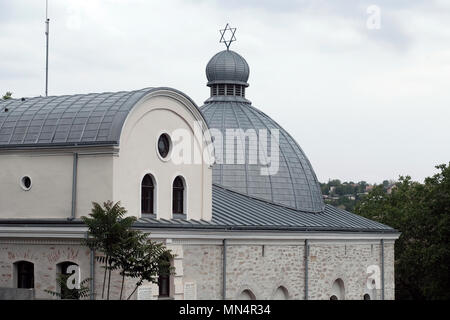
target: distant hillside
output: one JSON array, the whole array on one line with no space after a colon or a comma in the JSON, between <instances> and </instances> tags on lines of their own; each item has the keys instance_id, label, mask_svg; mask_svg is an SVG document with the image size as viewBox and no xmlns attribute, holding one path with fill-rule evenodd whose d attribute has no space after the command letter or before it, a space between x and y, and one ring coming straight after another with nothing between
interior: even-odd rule
<instances>
[{"instance_id":1,"label":"distant hillside","mask_svg":"<svg viewBox=\"0 0 450 320\"><path fill-rule=\"evenodd\" d=\"M323 197L325 203L353 212L357 202L363 199L374 186L379 184L369 184L365 181L360 181L356 183L352 181L348 182L342 182L338 179L333 180L330 180L326 183L320 183L320 185ZM395 185L395 181L384 180L381 184L387 191L389 194Z\"/></svg>"}]
</instances>

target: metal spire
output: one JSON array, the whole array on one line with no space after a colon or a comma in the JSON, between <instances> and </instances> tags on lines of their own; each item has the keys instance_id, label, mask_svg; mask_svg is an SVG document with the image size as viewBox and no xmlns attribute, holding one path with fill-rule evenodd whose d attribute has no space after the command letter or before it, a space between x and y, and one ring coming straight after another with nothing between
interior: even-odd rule
<instances>
[{"instance_id":1,"label":"metal spire","mask_svg":"<svg viewBox=\"0 0 450 320\"><path fill-rule=\"evenodd\" d=\"M232 42L235 41L236 41L235 32L236 32L236 28L231 28L228 23L227 23L225 28L220 30L221 36L219 43L225 43L228 51ZM225 38L227 34L228 36L229 37Z\"/></svg>"},{"instance_id":2,"label":"metal spire","mask_svg":"<svg viewBox=\"0 0 450 320\"><path fill-rule=\"evenodd\" d=\"M48 94L48 60L49 42L49 24L50 20L48 17L48 0L46 0L46 21L45 19L46 28L45 32L46 38L46 67L45 86L45 95L47 98Z\"/></svg>"}]
</instances>

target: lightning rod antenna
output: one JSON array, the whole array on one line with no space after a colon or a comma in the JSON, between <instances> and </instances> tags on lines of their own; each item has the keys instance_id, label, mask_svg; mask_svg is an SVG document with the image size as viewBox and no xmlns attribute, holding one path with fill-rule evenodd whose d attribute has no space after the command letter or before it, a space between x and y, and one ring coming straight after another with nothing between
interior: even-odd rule
<instances>
[{"instance_id":1,"label":"lightning rod antenna","mask_svg":"<svg viewBox=\"0 0 450 320\"><path fill-rule=\"evenodd\" d=\"M48 0L46 0L46 18L45 23L46 27L45 31L46 39L46 67L45 86L45 95L47 98L48 94L48 70L49 44L49 24L50 20L48 17Z\"/></svg>"}]
</instances>

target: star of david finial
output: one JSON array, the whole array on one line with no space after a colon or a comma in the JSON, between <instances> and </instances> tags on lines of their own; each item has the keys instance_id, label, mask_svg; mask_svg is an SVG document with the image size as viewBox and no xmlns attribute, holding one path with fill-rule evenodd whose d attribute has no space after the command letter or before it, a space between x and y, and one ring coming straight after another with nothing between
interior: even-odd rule
<instances>
[{"instance_id":1,"label":"star of david finial","mask_svg":"<svg viewBox=\"0 0 450 320\"><path fill-rule=\"evenodd\" d=\"M231 28L228 23L227 23L225 28L220 30L221 36L220 43L225 43L228 51L229 49L230 44L234 41L236 41L235 32L236 32L236 28Z\"/></svg>"}]
</instances>

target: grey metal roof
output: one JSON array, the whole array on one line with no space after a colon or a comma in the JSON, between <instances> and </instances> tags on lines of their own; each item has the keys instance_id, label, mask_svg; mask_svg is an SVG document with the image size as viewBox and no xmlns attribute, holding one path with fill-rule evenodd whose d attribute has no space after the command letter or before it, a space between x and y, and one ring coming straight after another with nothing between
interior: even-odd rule
<instances>
[{"instance_id":1,"label":"grey metal roof","mask_svg":"<svg viewBox=\"0 0 450 320\"><path fill-rule=\"evenodd\" d=\"M260 164L250 164L247 158L245 164L226 164L226 138L223 139L223 164L218 163L213 166L213 182L238 192L297 209L312 212L319 212L323 210L324 205L318 180L308 159L298 144L283 128L267 115L249 104L235 101L223 102L215 102L204 104L200 109L210 128L219 129L225 136L226 130L239 128L244 130L253 129L257 132L261 129L279 129L279 169L276 174L264 176L260 174ZM249 151L249 142L237 139L236 143L246 143L245 148Z\"/></svg>"},{"instance_id":2,"label":"grey metal roof","mask_svg":"<svg viewBox=\"0 0 450 320\"><path fill-rule=\"evenodd\" d=\"M224 50L214 55L210 60L207 65L206 69L206 73L208 81L208 85L216 83L234 83L246 85L248 80L250 71L249 66L245 59L237 53L233 51L229 50Z\"/></svg>"},{"instance_id":3,"label":"grey metal roof","mask_svg":"<svg viewBox=\"0 0 450 320\"><path fill-rule=\"evenodd\" d=\"M217 185L213 185L213 192L212 221L176 219L168 220L149 217L143 217L138 220L137 226L150 227L201 228L248 230L277 230L306 231L336 231L359 232L397 232L395 229L352 213L326 205L322 213L312 213L298 210L257 199L227 189Z\"/></svg>"},{"instance_id":4,"label":"grey metal roof","mask_svg":"<svg viewBox=\"0 0 450 320\"><path fill-rule=\"evenodd\" d=\"M17 146L76 145L109 144L118 144L123 124L129 112L138 101L147 94L158 89L167 89L180 92L169 88L146 88L142 90L83 94L43 97L36 97L23 99L12 99L0 102L0 148L9 148Z\"/></svg>"}]
</instances>

